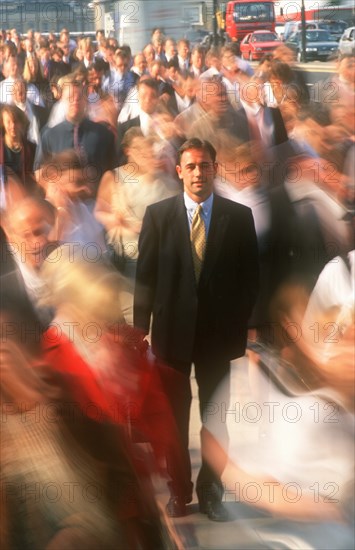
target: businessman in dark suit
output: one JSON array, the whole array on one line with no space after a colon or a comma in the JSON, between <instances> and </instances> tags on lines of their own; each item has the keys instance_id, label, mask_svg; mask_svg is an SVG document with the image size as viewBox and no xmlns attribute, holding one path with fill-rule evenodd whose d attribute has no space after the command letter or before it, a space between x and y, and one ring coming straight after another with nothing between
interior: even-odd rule
<instances>
[{"instance_id":1,"label":"businessman in dark suit","mask_svg":"<svg viewBox=\"0 0 355 550\"><path fill-rule=\"evenodd\" d=\"M152 205L147 208L140 235L134 310L134 325L142 331L142 336L149 334L152 313L152 347L157 360L175 369L180 374L179 383L167 389L180 434L185 459L176 465L171 457L167 456L167 464L171 480L169 484L171 496L166 509L171 517L185 516L186 506L192 499L191 467L188 446L189 416L191 400L190 377L191 363L195 364L195 373L198 386L201 419L211 403L212 396L220 381L230 374L230 360L242 356L245 351L248 319L256 298L258 282L257 246L253 218L250 209L213 194L213 182L217 166L215 160L216 152L210 143L193 138L184 143L179 152L178 176L183 182L184 194ZM206 513L211 520L223 521L229 518L221 502L223 491L219 473L212 471L203 457L196 488L201 512ZM201 433L202 456L204 451L204 429ZM177 474L178 467L183 469L183 476Z\"/></svg>"},{"instance_id":2,"label":"businessman in dark suit","mask_svg":"<svg viewBox=\"0 0 355 550\"><path fill-rule=\"evenodd\" d=\"M114 134L105 125L91 121L86 115L87 96L81 82L75 80L66 86L66 107L65 120L52 127L44 127L41 134L41 139L38 144L35 160L36 176L40 178L41 167L55 155L68 149L74 149L86 174L86 178L92 189L92 196L95 197L100 179L105 171L111 170L117 166Z\"/></svg>"}]
</instances>

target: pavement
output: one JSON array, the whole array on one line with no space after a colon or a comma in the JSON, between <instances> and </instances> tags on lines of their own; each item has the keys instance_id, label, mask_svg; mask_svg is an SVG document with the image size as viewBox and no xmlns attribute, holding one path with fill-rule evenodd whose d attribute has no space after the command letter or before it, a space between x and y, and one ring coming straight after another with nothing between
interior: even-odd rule
<instances>
[{"instance_id":1,"label":"pavement","mask_svg":"<svg viewBox=\"0 0 355 550\"><path fill-rule=\"evenodd\" d=\"M271 517L241 503L239 503L235 488L225 486L224 504L230 514L230 521L221 523L213 522L208 519L206 515L199 513L196 493L192 503L187 506L187 515L182 518L174 518L171 522L170 528L176 533L182 544L182 548L189 550L203 549L208 550L256 550L270 548L263 540L263 530L272 524ZM190 425L190 451L194 485L200 465L200 432L201 424L199 416L196 380L192 374L191 384L193 396ZM232 363L231 390L230 407L233 407L233 403L238 403L241 407L251 399L246 360L243 358ZM252 439L259 437L258 428L254 429L249 426L246 432L245 423L241 422L233 425L233 437L237 437L248 442ZM164 509L170 495L162 482L158 489L158 502Z\"/></svg>"},{"instance_id":2,"label":"pavement","mask_svg":"<svg viewBox=\"0 0 355 550\"><path fill-rule=\"evenodd\" d=\"M225 490L223 502L229 513L230 521L221 523L213 522L199 512L196 494L192 503L187 506L187 515L181 518L167 519L170 530L180 543L179 550L350 550L354 548L354 535L351 524L347 527L331 521L325 521L320 523L308 522L300 522L277 518L252 506L241 503L238 496L244 489L237 480L234 487L228 486L226 480L228 473L227 468L222 477ZM264 442L268 440L267 429L268 421L262 416L255 415L257 403L272 398L273 394L269 394L269 382L263 383L253 370L248 368L247 358L242 358L233 362L231 368L230 400L227 405L226 395L218 391L214 398L215 416L211 415L212 422L207 425L214 432L215 426L221 426L221 414L227 411L225 418L229 434L229 452L244 469L253 472L253 466L264 462ZM193 397L190 426L190 451L194 484L200 465L200 432L201 424L199 416L196 380L192 377L192 389ZM164 511L169 496L165 483L160 482L157 493L158 502ZM284 446L292 445L292 441L285 439ZM228 480L234 479L230 470Z\"/></svg>"}]
</instances>

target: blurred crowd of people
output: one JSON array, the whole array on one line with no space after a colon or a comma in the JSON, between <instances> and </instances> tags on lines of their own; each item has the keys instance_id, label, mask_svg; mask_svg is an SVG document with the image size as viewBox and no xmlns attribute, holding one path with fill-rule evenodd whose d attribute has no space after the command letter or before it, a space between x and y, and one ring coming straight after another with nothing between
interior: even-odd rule
<instances>
[{"instance_id":1,"label":"blurred crowd of people","mask_svg":"<svg viewBox=\"0 0 355 550\"><path fill-rule=\"evenodd\" d=\"M68 30L45 37L29 29L24 39L14 30L0 32L0 197L1 219L1 404L3 412L1 463L5 508L0 522L4 548L179 548L182 544L155 498L154 476L168 477L165 461L166 453L181 454L175 419L163 386L160 371L134 324L133 305L140 234L146 207L183 192L176 169L179 149L191 137L211 143L217 154L213 193L251 208L258 242L260 290L249 324L249 347L253 372L260 363L276 377L289 371L305 384L301 392L331 388L331 393L321 392L323 401L336 400L350 426L353 418L354 364L350 350L354 326L353 277L354 268L353 235L355 185L355 56L341 55L330 77L308 87L296 66L293 52L284 44L263 58L256 68L240 58L234 44L208 49L164 36L162 29L153 30L150 43L139 53L98 31L95 42L88 38L73 40ZM303 500L294 514L297 520L314 515L314 521L351 522L348 492L340 510ZM228 460L215 432L211 428L208 462L217 469ZM292 507L268 506L262 501L259 507L292 518ZM282 339L291 325L303 330L296 350L291 337ZM163 375L173 387L179 373L167 368ZM248 480L232 456L233 475ZM334 323L336 339L328 338L330 323ZM321 326L320 345L312 327Z\"/></svg>"}]
</instances>

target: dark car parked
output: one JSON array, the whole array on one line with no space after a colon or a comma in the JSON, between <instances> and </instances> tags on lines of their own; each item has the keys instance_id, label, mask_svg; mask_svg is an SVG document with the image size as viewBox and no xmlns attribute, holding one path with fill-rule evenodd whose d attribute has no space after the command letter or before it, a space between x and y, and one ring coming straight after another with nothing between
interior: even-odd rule
<instances>
[{"instance_id":1,"label":"dark car parked","mask_svg":"<svg viewBox=\"0 0 355 550\"><path fill-rule=\"evenodd\" d=\"M325 61L336 54L338 48L338 44L331 36L328 31L317 29L319 30L306 30L306 44L305 53L306 61L318 60ZM285 43L296 52L298 61L301 61L302 49L302 32L297 32L291 36Z\"/></svg>"}]
</instances>

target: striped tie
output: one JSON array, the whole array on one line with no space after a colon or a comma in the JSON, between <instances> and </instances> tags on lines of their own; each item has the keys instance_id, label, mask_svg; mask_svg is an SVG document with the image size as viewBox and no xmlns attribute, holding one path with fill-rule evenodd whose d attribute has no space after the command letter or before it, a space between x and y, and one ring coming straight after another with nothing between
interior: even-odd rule
<instances>
[{"instance_id":1,"label":"striped tie","mask_svg":"<svg viewBox=\"0 0 355 550\"><path fill-rule=\"evenodd\" d=\"M205 251L206 243L205 225L201 215L202 213L202 206L199 204L195 211L192 222L191 231L191 240L192 254L196 281L198 281L200 276Z\"/></svg>"}]
</instances>

